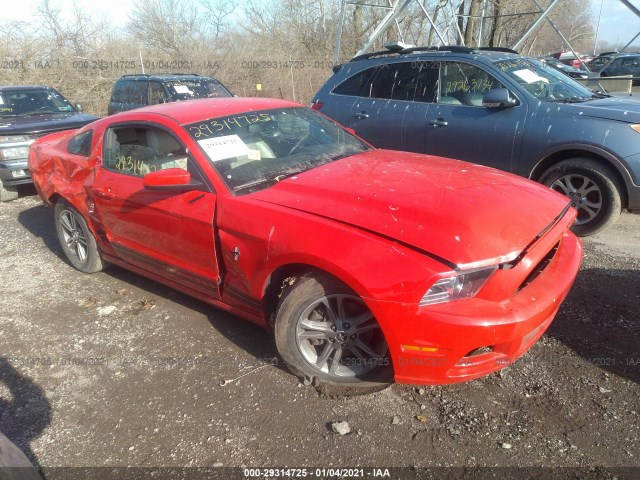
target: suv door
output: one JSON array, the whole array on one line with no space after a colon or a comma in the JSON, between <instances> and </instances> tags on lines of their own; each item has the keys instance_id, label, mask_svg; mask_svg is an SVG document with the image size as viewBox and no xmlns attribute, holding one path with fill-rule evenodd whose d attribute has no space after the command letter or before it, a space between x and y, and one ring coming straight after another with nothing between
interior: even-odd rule
<instances>
[{"instance_id":1,"label":"suv door","mask_svg":"<svg viewBox=\"0 0 640 480\"><path fill-rule=\"evenodd\" d=\"M630 57L624 59L622 63L621 70L621 75L632 75L637 76L640 72L640 57Z\"/></svg>"},{"instance_id":2,"label":"suv door","mask_svg":"<svg viewBox=\"0 0 640 480\"><path fill-rule=\"evenodd\" d=\"M503 84L492 75L478 66L458 61L440 61L439 66L440 73L437 104L430 108L424 125L425 139L424 151L428 153L477 163L509 171L514 171L518 162L527 112L527 103L521 102L516 106L508 108L489 108L482 105L483 94L490 89L505 88Z\"/></svg>"},{"instance_id":3,"label":"suv door","mask_svg":"<svg viewBox=\"0 0 640 480\"><path fill-rule=\"evenodd\" d=\"M219 271L214 240L214 221L216 196L195 162L187 153L183 144L167 130L147 123L143 124L127 123L114 125L104 133L102 166L98 168L92 188L95 200L95 211L117 256L129 264L163 278L179 287L189 289L204 299L219 299L218 283ZM148 189L143 186L143 177L147 173L168 168L180 168L191 172L192 183L199 182L197 190L186 191L173 189L163 190Z\"/></svg>"},{"instance_id":4,"label":"suv door","mask_svg":"<svg viewBox=\"0 0 640 480\"><path fill-rule=\"evenodd\" d=\"M432 72L420 62L405 62L377 65L358 75L363 80L357 97L351 108L349 121L347 125L354 129L358 135L380 148L395 149L418 152L423 152L423 142L415 127L423 123L429 103L435 100L437 72ZM337 91L348 82L335 89Z\"/></svg>"}]
</instances>

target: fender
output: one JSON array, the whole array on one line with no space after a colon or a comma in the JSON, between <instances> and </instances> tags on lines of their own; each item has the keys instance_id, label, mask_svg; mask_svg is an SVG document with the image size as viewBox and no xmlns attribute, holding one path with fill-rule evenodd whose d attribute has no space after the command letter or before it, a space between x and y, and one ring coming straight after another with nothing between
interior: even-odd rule
<instances>
[{"instance_id":1,"label":"fender","mask_svg":"<svg viewBox=\"0 0 640 480\"><path fill-rule=\"evenodd\" d=\"M627 190L639 186L634 183L627 165L610 151L594 145L582 143L567 143L558 145L546 150L527 176L527 178L534 180L538 179L550 165L545 164L549 157L561 152L570 151L580 151L592 153L607 160L620 174L624 181Z\"/></svg>"}]
</instances>

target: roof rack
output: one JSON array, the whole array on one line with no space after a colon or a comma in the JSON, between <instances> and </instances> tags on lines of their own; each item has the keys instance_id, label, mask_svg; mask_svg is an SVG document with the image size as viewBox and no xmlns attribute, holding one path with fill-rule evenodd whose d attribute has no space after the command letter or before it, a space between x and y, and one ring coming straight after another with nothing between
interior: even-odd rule
<instances>
[{"instance_id":1,"label":"roof rack","mask_svg":"<svg viewBox=\"0 0 640 480\"><path fill-rule=\"evenodd\" d=\"M455 45L447 45L449 46L427 47L415 47L407 49L402 52L406 54L424 51L445 51L455 53L472 53L475 49L470 47Z\"/></svg>"},{"instance_id":2,"label":"roof rack","mask_svg":"<svg viewBox=\"0 0 640 480\"><path fill-rule=\"evenodd\" d=\"M192 76L199 77L200 75L196 73L186 73L163 72L159 73L149 74L144 73L134 74L126 74L121 76L121 78L130 77L144 77L149 78L155 76Z\"/></svg>"},{"instance_id":3,"label":"roof rack","mask_svg":"<svg viewBox=\"0 0 640 480\"><path fill-rule=\"evenodd\" d=\"M510 48L502 47L480 47L476 49L478 50L487 51L492 51L508 53L519 54L519 52Z\"/></svg>"},{"instance_id":4,"label":"roof rack","mask_svg":"<svg viewBox=\"0 0 640 480\"><path fill-rule=\"evenodd\" d=\"M419 52L441 52L464 53L472 53L475 51L492 51L518 54L518 52L509 48L499 47L485 47L475 48L457 45L428 46L401 48L397 45L393 44L384 44L387 48L386 50L363 54L352 58L351 61L358 61L381 56L398 55L402 55Z\"/></svg>"},{"instance_id":5,"label":"roof rack","mask_svg":"<svg viewBox=\"0 0 640 480\"><path fill-rule=\"evenodd\" d=\"M380 51L364 54L357 56L353 57L350 61L356 61L363 60L379 56L394 55L401 55L403 51L397 50L383 50L385 51Z\"/></svg>"}]
</instances>

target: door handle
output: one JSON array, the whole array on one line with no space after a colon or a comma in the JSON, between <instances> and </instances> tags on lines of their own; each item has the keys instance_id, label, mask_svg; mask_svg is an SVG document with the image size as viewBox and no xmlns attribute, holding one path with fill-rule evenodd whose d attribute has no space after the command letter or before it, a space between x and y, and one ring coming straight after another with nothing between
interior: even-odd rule
<instances>
[{"instance_id":1,"label":"door handle","mask_svg":"<svg viewBox=\"0 0 640 480\"><path fill-rule=\"evenodd\" d=\"M441 118L437 118L439 119L431 120L429 123L429 125L431 125L435 127L447 126L448 124L448 122Z\"/></svg>"},{"instance_id":2,"label":"door handle","mask_svg":"<svg viewBox=\"0 0 640 480\"><path fill-rule=\"evenodd\" d=\"M95 190L95 195L106 200L110 200L114 198L115 196L114 194L109 191L105 190Z\"/></svg>"},{"instance_id":3,"label":"door handle","mask_svg":"<svg viewBox=\"0 0 640 480\"><path fill-rule=\"evenodd\" d=\"M369 114L368 114L364 112L360 112L362 113L358 113L354 114L354 117L360 119L362 119L369 118Z\"/></svg>"}]
</instances>

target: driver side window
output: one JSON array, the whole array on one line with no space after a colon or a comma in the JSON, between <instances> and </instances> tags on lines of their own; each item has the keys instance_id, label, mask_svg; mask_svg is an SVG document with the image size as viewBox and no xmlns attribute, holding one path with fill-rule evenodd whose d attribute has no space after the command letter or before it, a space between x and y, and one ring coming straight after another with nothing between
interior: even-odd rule
<instances>
[{"instance_id":1,"label":"driver side window","mask_svg":"<svg viewBox=\"0 0 640 480\"><path fill-rule=\"evenodd\" d=\"M482 99L485 92L492 89L501 88L506 88L497 79L479 67L470 64L459 62L442 62L440 70L440 92L439 103L443 104L473 106L482 106Z\"/></svg>"},{"instance_id":2,"label":"driver side window","mask_svg":"<svg viewBox=\"0 0 640 480\"><path fill-rule=\"evenodd\" d=\"M159 128L143 125L131 125L110 128L105 134L104 147L104 157L103 164L105 168L123 174L141 177L150 172L171 168L179 168L190 171L193 175L192 169L188 169L190 160L183 146L168 132Z\"/></svg>"}]
</instances>

